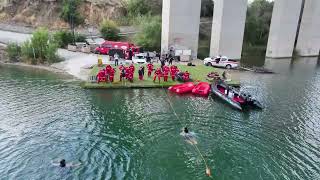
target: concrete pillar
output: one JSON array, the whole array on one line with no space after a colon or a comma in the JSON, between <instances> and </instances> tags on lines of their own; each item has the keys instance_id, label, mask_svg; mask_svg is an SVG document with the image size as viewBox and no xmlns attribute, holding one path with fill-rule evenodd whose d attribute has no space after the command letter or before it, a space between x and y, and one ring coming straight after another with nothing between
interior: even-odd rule
<instances>
[{"instance_id":1,"label":"concrete pillar","mask_svg":"<svg viewBox=\"0 0 320 180\"><path fill-rule=\"evenodd\" d=\"M298 26L302 4L302 0L275 0L270 28L269 36L266 55L268 57L275 58L279 58L292 57L293 53L294 47Z\"/></svg>"},{"instance_id":2,"label":"concrete pillar","mask_svg":"<svg viewBox=\"0 0 320 180\"><path fill-rule=\"evenodd\" d=\"M233 59L241 59L241 54L242 50L243 40L245 25L247 6L248 5L247 0L215 0L214 6L214 10L211 39L210 56L223 55Z\"/></svg>"},{"instance_id":3,"label":"concrete pillar","mask_svg":"<svg viewBox=\"0 0 320 180\"><path fill-rule=\"evenodd\" d=\"M297 43L296 48L298 54L302 56L317 56L319 55L320 47L320 0L306 0L305 2L304 9L301 21L300 29Z\"/></svg>"},{"instance_id":4,"label":"concrete pillar","mask_svg":"<svg viewBox=\"0 0 320 180\"><path fill-rule=\"evenodd\" d=\"M201 4L201 0L163 0L162 21L162 30L161 51L166 52L172 47L175 49L187 49L192 50L192 56L197 58L198 44L199 32L200 18Z\"/></svg>"}]
</instances>

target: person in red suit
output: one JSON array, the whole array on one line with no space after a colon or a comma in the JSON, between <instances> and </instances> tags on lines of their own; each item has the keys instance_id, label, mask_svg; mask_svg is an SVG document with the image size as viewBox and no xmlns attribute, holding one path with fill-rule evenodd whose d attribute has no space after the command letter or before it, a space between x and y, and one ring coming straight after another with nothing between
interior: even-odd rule
<instances>
[{"instance_id":1,"label":"person in red suit","mask_svg":"<svg viewBox=\"0 0 320 180\"><path fill-rule=\"evenodd\" d=\"M132 68L128 68L127 77L127 79L131 82L133 82L133 78L134 74L133 73L133 69Z\"/></svg>"},{"instance_id":2,"label":"person in red suit","mask_svg":"<svg viewBox=\"0 0 320 180\"><path fill-rule=\"evenodd\" d=\"M183 80L186 82L190 80L190 73L187 71L186 71L183 76Z\"/></svg>"},{"instance_id":3,"label":"person in red suit","mask_svg":"<svg viewBox=\"0 0 320 180\"><path fill-rule=\"evenodd\" d=\"M132 63L129 67L130 70L133 74L135 71L135 67Z\"/></svg>"},{"instance_id":4,"label":"person in red suit","mask_svg":"<svg viewBox=\"0 0 320 180\"><path fill-rule=\"evenodd\" d=\"M110 65L107 65L105 70L106 74L106 81L108 81L110 76L110 72L112 68Z\"/></svg>"},{"instance_id":5,"label":"person in red suit","mask_svg":"<svg viewBox=\"0 0 320 180\"><path fill-rule=\"evenodd\" d=\"M162 73L162 72L160 68L159 68L155 71L153 81L154 83L157 77L158 77L159 82L159 84L161 79Z\"/></svg>"},{"instance_id":6,"label":"person in red suit","mask_svg":"<svg viewBox=\"0 0 320 180\"><path fill-rule=\"evenodd\" d=\"M114 68L111 68L109 72L109 78L110 82L114 82L114 78L115 70Z\"/></svg>"},{"instance_id":7,"label":"person in red suit","mask_svg":"<svg viewBox=\"0 0 320 180\"><path fill-rule=\"evenodd\" d=\"M103 69L104 70L100 70L97 76L98 82L98 83L101 82L105 82L106 81L105 74L105 70Z\"/></svg>"},{"instance_id":8,"label":"person in red suit","mask_svg":"<svg viewBox=\"0 0 320 180\"><path fill-rule=\"evenodd\" d=\"M152 73L154 67L152 63L148 63L147 67L148 71L148 77L150 77Z\"/></svg>"},{"instance_id":9,"label":"person in red suit","mask_svg":"<svg viewBox=\"0 0 320 180\"><path fill-rule=\"evenodd\" d=\"M164 82L167 82L168 80L169 73L170 69L168 66L164 66L163 68L163 72Z\"/></svg>"}]
</instances>

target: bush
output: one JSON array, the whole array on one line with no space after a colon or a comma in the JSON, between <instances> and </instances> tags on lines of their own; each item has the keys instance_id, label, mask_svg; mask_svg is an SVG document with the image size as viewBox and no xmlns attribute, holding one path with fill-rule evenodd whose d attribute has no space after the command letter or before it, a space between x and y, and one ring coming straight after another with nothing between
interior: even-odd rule
<instances>
[{"instance_id":1,"label":"bush","mask_svg":"<svg viewBox=\"0 0 320 180\"><path fill-rule=\"evenodd\" d=\"M149 13L150 11L150 7L146 1L147 0L128 0L127 3L126 7L128 15L132 17L138 16L141 15L145 15Z\"/></svg>"},{"instance_id":2,"label":"bush","mask_svg":"<svg viewBox=\"0 0 320 180\"><path fill-rule=\"evenodd\" d=\"M82 1L83 0L64 0L63 3L62 11L60 15L60 16L64 21L69 23L69 24L72 29L74 24L76 26L82 24L84 21L84 19L77 10L78 8L78 7Z\"/></svg>"},{"instance_id":3,"label":"bush","mask_svg":"<svg viewBox=\"0 0 320 180\"><path fill-rule=\"evenodd\" d=\"M43 28L39 28L34 32L32 37L30 41L27 41L22 45L21 50L22 57L25 62L31 62L31 64L43 63L47 62L48 63L53 63L58 61L59 59L57 55L56 54L58 46L58 45L50 36L48 30Z\"/></svg>"},{"instance_id":4,"label":"bush","mask_svg":"<svg viewBox=\"0 0 320 180\"><path fill-rule=\"evenodd\" d=\"M67 47L68 44L73 44L74 39L75 41L76 42L85 42L86 37L84 35L80 34L75 34L75 38L73 38L73 34L71 32L62 30L63 31L58 31L55 33L53 35L54 42L58 45L59 48L63 48Z\"/></svg>"},{"instance_id":5,"label":"bush","mask_svg":"<svg viewBox=\"0 0 320 180\"><path fill-rule=\"evenodd\" d=\"M119 32L120 34L120 31L118 27L115 22L114 22L110 20L103 20L103 21L100 26L100 30L99 28L101 34L103 38L107 40L111 40L115 41L120 39Z\"/></svg>"},{"instance_id":6,"label":"bush","mask_svg":"<svg viewBox=\"0 0 320 180\"><path fill-rule=\"evenodd\" d=\"M139 27L140 31L135 35L133 40L137 45L142 46L145 50L154 51L160 51L161 45L161 17L159 16L147 16L149 17L145 17L143 21L141 21Z\"/></svg>"},{"instance_id":7,"label":"bush","mask_svg":"<svg viewBox=\"0 0 320 180\"><path fill-rule=\"evenodd\" d=\"M53 36L55 43L59 46L57 47L63 48L67 47L67 45L73 42L73 36L71 32L65 31L59 31L55 33L54 32Z\"/></svg>"},{"instance_id":8,"label":"bush","mask_svg":"<svg viewBox=\"0 0 320 180\"><path fill-rule=\"evenodd\" d=\"M9 43L7 46L6 51L8 55L9 61L14 62L18 62L20 60L21 48L18 44L14 43Z\"/></svg>"}]
</instances>

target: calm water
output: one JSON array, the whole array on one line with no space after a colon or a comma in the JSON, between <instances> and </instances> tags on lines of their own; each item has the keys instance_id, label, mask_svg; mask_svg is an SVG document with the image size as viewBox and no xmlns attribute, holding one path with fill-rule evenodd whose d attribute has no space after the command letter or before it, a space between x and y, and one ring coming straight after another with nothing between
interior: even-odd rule
<instances>
[{"instance_id":1,"label":"calm water","mask_svg":"<svg viewBox=\"0 0 320 180\"><path fill-rule=\"evenodd\" d=\"M316 59L291 60L266 60L265 65L279 73L272 75L262 75L243 73L241 79L244 90L256 96L267 107L262 111L239 112L230 108L219 100L211 97L207 99L198 97L169 95L181 122L173 114L166 97L165 91L161 89L111 90L85 90L80 88L78 82L46 72L17 68L0 67L0 179L159 179L208 179L204 173L205 167L196 151L179 136L180 128L187 125L198 135L199 148L207 160L213 174L213 179L238 179L247 180L270 179L308 179L313 180L320 179L320 66ZM75 162L83 162L79 168L63 169L51 165L51 161L62 158Z\"/></svg>"}]
</instances>

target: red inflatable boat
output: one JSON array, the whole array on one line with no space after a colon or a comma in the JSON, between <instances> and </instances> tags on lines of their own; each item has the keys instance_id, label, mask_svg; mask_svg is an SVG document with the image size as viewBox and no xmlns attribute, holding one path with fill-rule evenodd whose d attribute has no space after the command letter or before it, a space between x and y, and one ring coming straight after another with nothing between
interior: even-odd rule
<instances>
[{"instance_id":1,"label":"red inflatable boat","mask_svg":"<svg viewBox=\"0 0 320 180\"><path fill-rule=\"evenodd\" d=\"M204 96L208 96L210 92L210 84L206 82L201 82L195 86L192 90L192 93L196 95Z\"/></svg>"},{"instance_id":2,"label":"red inflatable boat","mask_svg":"<svg viewBox=\"0 0 320 180\"><path fill-rule=\"evenodd\" d=\"M168 90L172 92L176 92L176 91L179 87L188 86L190 84L191 87L191 84L194 85L192 82L186 82L188 83L174 85L174 86L169 87Z\"/></svg>"},{"instance_id":3,"label":"red inflatable boat","mask_svg":"<svg viewBox=\"0 0 320 180\"><path fill-rule=\"evenodd\" d=\"M190 82L186 83L185 83L181 85L176 88L175 92L179 94L183 94L192 92L192 90L195 86L194 83Z\"/></svg>"}]
</instances>

